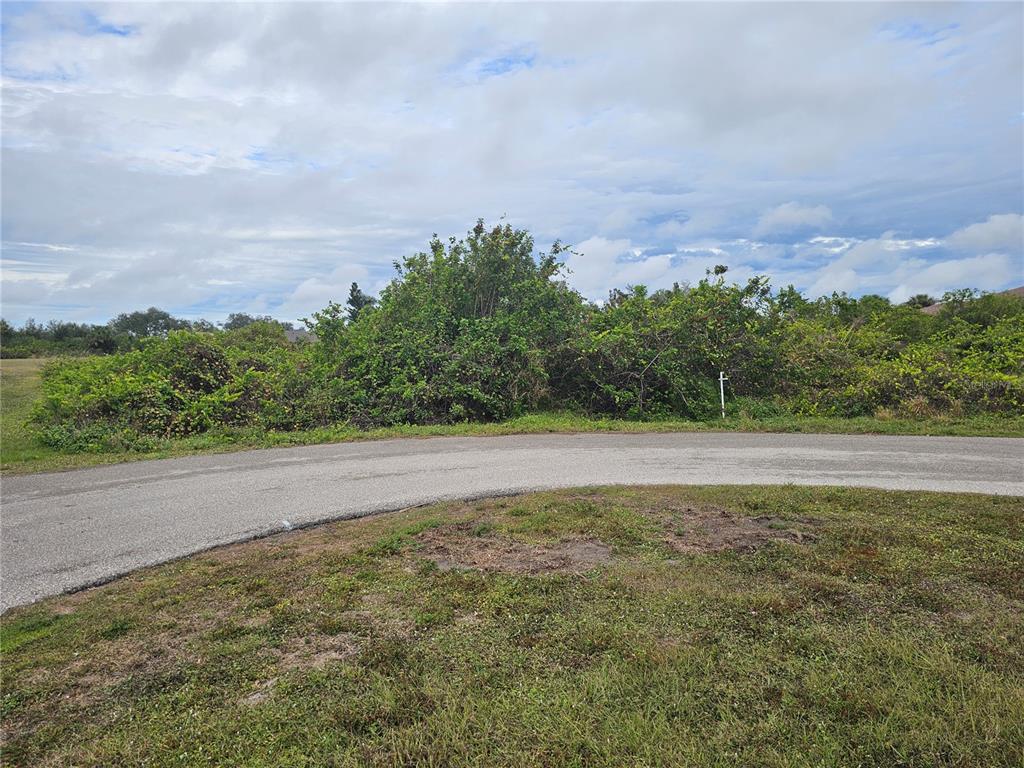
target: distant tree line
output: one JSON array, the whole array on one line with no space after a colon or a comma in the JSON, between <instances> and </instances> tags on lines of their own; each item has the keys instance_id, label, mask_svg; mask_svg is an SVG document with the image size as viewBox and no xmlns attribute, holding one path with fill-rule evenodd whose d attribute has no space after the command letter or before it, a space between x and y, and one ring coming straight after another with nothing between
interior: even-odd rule
<instances>
[{"instance_id":1,"label":"distant tree line","mask_svg":"<svg viewBox=\"0 0 1024 768\"><path fill-rule=\"evenodd\" d=\"M163 438L227 429L297 430L339 424L362 427L500 420L540 410L561 410L634 419L716 417L718 371L729 375L729 412L749 415L912 416L1024 413L1024 302L1019 297L962 290L946 294L934 315L920 310L932 298L919 296L899 306L880 296L807 298L791 286L774 291L764 276L733 284L722 265L695 284L653 291L639 285L613 290L603 303L588 302L566 284L560 259L567 249L560 242L537 256L530 233L504 225L487 228L481 220L463 239L431 240L428 249L398 262L396 276L375 299L353 284L346 304L332 303L305 321L316 341L301 345L288 344L281 325L250 317L216 332L168 326L168 321L109 324L113 333L151 333L125 352L66 361L47 368L34 418L45 440L66 450L142 449Z\"/></svg>"},{"instance_id":2,"label":"distant tree line","mask_svg":"<svg viewBox=\"0 0 1024 768\"><path fill-rule=\"evenodd\" d=\"M244 313L232 313L220 326L205 319L191 320L174 317L169 312L153 307L146 309L118 315L105 324L93 324L54 320L41 324L30 318L19 328L0 318L0 356L7 358L42 356L97 354L110 354L131 349L141 339L166 336L173 331L187 330L199 332L214 332L220 329L235 330L258 322L273 324L291 330L293 324L276 320L270 316L255 316Z\"/></svg>"}]
</instances>

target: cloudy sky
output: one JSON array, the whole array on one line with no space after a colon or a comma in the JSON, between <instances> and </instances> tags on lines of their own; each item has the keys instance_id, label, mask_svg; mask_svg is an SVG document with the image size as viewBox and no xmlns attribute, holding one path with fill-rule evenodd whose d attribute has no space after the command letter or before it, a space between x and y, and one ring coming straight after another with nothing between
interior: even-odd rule
<instances>
[{"instance_id":1,"label":"cloudy sky","mask_svg":"<svg viewBox=\"0 0 1024 768\"><path fill-rule=\"evenodd\" d=\"M376 292L391 278L394 259L424 248L431 234L463 234L479 216L530 228L542 250L557 237L576 246L569 281L590 298L601 299L611 287L642 283L654 288L699 279L708 266L723 262L737 278L762 273L811 293L880 293L893 299L965 286L991 290L1024 283L1022 247L1024 88L1021 3L911 5L854 3L590 4L87 4L3 4L2 313L9 320L60 318L101 322L121 311L156 305L181 315L219 320L235 310L295 319L345 296L352 280Z\"/></svg>"}]
</instances>

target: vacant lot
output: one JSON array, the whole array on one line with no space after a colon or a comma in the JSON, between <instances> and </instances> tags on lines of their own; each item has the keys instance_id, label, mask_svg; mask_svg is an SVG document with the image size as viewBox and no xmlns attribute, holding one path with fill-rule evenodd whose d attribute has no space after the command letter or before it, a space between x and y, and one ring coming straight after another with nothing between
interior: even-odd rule
<instances>
[{"instance_id":1,"label":"vacant lot","mask_svg":"<svg viewBox=\"0 0 1024 768\"><path fill-rule=\"evenodd\" d=\"M2 452L2 467L21 466L32 466L54 452L41 444L26 423L40 388L40 370L47 361L39 358L31 359L0 359L0 448Z\"/></svg>"},{"instance_id":2,"label":"vacant lot","mask_svg":"<svg viewBox=\"0 0 1024 768\"><path fill-rule=\"evenodd\" d=\"M1000 497L803 488L666 488L576 490L435 506L275 536L147 570L104 587L10 611L2 623L4 758L8 765L338 765L536 765L1019 766L1024 750L1024 500Z\"/></svg>"},{"instance_id":3,"label":"vacant lot","mask_svg":"<svg viewBox=\"0 0 1024 768\"><path fill-rule=\"evenodd\" d=\"M723 431L976 436L1024 437L1024 417L987 416L905 419L802 417L791 416L755 419L740 415L708 421L636 421L592 418L570 413L546 413L530 415L499 423L471 423L429 426L409 425L363 431L345 424L315 430L279 432L248 428L218 428L202 435L185 438L153 440L146 451L135 450L64 453L44 444L26 422L40 390L40 371L47 360L40 359L0 360L0 471L20 473L67 469L145 459L248 449L406 437L457 436L594 432L688 432Z\"/></svg>"}]
</instances>

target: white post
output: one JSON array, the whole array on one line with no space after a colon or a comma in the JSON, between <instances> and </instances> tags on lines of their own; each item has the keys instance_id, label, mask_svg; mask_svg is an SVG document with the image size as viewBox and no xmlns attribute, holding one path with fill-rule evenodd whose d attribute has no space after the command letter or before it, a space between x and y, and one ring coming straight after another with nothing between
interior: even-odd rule
<instances>
[{"instance_id":1,"label":"white post","mask_svg":"<svg viewBox=\"0 0 1024 768\"><path fill-rule=\"evenodd\" d=\"M724 387L724 381L729 379L724 375L724 371L720 371L720 375L719 379L720 387L721 411L721 416L724 420L726 416L725 408Z\"/></svg>"}]
</instances>

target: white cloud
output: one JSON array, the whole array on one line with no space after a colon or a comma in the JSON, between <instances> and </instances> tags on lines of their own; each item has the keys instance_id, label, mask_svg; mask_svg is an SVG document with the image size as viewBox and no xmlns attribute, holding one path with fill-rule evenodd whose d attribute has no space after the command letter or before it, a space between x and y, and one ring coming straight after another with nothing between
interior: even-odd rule
<instances>
[{"instance_id":1,"label":"white cloud","mask_svg":"<svg viewBox=\"0 0 1024 768\"><path fill-rule=\"evenodd\" d=\"M940 298L945 291L961 287L969 287L984 290L992 290L1004 287L1012 274L1015 266L1019 270L1020 265L1005 254L992 253L968 258L947 260L930 264L903 277L903 281L888 293L888 298L894 302L902 302L915 295L923 292Z\"/></svg>"},{"instance_id":2,"label":"white cloud","mask_svg":"<svg viewBox=\"0 0 1024 768\"><path fill-rule=\"evenodd\" d=\"M1019 36L1021 5L758 4L544 5L266 3L262 4L38 4L5 5L2 162L3 314L10 321L33 315L103 320L122 310L151 305L218 320L231 311L300 313L347 292L350 266L368 288L388 279L393 260L424 247L431 233L459 236L480 216L531 228L541 249L557 237L587 250L573 281L595 298L630 281L660 286L701 277L706 266L729 262L736 277L754 269L806 287L822 278L860 290L889 291L901 283L900 271L952 256L926 243L958 226L968 233L948 240L966 256L989 252L969 226L997 210L1020 213L1024 155L1019 138L1024 72ZM826 265L873 237L883 259L873 266ZM819 231L832 240L815 244L741 243L760 212L759 232L787 242ZM90 32L84 10L108 24L131 28L127 36ZM910 30L949 28L938 42L897 33L902 23ZM887 229L913 234L874 239Z\"/></svg>"},{"instance_id":3,"label":"white cloud","mask_svg":"<svg viewBox=\"0 0 1024 768\"><path fill-rule=\"evenodd\" d=\"M802 205L796 202L788 202L766 212L760 217L754 231L755 236L759 237L771 234L782 234L809 229L822 229L831 222L833 217L830 209L826 205L808 206Z\"/></svg>"},{"instance_id":4,"label":"white cloud","mask_svg":"<svg viewBox=\"0 0 1024 768\"><path fill-rule=\"evenodd\" d=\"M704 243L681 245L669 253L650 253L636 246L629 239L611 240L596 235L574 246L565 263L569 270L568 283L587 298L600 301L606 298L610 289L641 285L653 290L671 287L675 283L695 283L705 277L708 270L723 263L729 266L729 278L740 282L754 275L755 271L743 262L749 251L746 241L720 244Z\"/></svg>"},{"instance_id":5,"label":"white cloud","mask_svg":"<svg viewBox=\"0 0 1024 768\"><path fill-rule=\"evenodd\" d=\"M373 287L367 284L368 272L364 266L356 264L344 264L327 275L309 278L303 281L292 290L281 304L275 308L275 313L282 318L297 319L310 316L314 312L324 308L331 301L343 303L347 297L352 282L360 282L364 288Z\"/></svg>"},{"instance_id":6,"label":"white cloud","mask_svg":"<svg viewBox=\"0 0 1024 768\"><path fill-rule=\"evenodd\" d=\"M958 230L948 237L947 241L952 248L959 251L973 253L989 252L1020 253L1024 248L1024 218L1021 214L1009 213L990 216L986 221L973 224Z\"/></svg>"},{"instance_id":7,"label":"white cloud","mask_svg":"<svg viewBox=\"0 0 1024 768\"><path fill-rule=\"evenodd\" d=\"M810 239L807 243L824 251L831 253L841 253L847 250L858 241L854 238L831 236L818 236Z\"/></svg>"},{"instance_id":8,"label":"white cloud","mask_svg":"<svg viewBox=\"0 0 1024 768\"><path fill-rule=\"evenodd\" d=\"M584 295L593 298L599 298L606 294L610 286L625 287L620 284L611 282L620 271L619 260L622 256L634 256L629 239L611 240L601 237L592 237L572 247L574 252L566 254L565 264L569 272L568 280L570 284Z\"/></svg>"},{"instance_id":9,"label":"white cloud","mask_svg":"<svg viewBox=\"0 0 1024 768\"><path fill-rule=\"evenodd\" d=\"M969 287L985 290L997 290L1019 281L1020 270L1015 258L1006 254L993 253L963 258L950 258L941 241L933 238L899 238L892 232L887 232L879 237L842 244L833 245L831 239L815 238L807 242L803 249L810 254L823 246L825 258L818 268L804 271L811 278L806 292L812 296L828 295L835 291L843 291L855 295L874 293L885 295L898 303L918 293L927 293L939 296L947 290ZM843 248L837 256L835 248Z\"/></svg>"}]
</instances>

